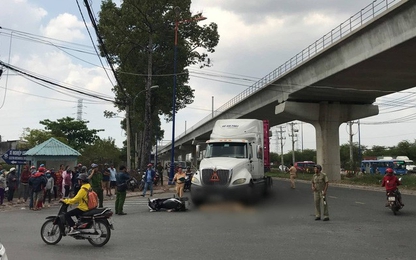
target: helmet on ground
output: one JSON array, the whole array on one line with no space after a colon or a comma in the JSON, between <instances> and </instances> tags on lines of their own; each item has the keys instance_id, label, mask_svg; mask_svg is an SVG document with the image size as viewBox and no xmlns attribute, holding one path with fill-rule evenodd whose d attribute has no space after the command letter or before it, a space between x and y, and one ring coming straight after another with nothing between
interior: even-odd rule
<instances>
[{"instance_id":1,"label":"helmet on ground","mask_svg":"<svg viewBox=\"0 0 416 260\"><path fill-rule=\"evenodd\" d=\"M89 182L88 177L88 175L83 173L82 174L78 174L80 175L77 177L78 180L82 180L81 181L86 183Z\"/></svg>"},{"instance_id":2,"label":"helmet on ground","mask_svg":"<svg viewBox=\"0 0 416 260\"><path fill-rule=\"evenodd\" d=\"M314 165L315 169L316 167L320 172L322 170L322 166L318 164Z\"/></svg>"},{"instance_id":3,"label":"helmet on ground","mask_svg":"<svg viewBox=\"0 0 416 260\"><path fill-rule=\"evenodd\" d=\"M91 164L91 168L97 168L99 166L97 164L93 163Z\"/></svg>"},{"instance_id":4,"label":"helmet on ground","mask_svg":"<svg viewBox=\"0 0 416 260\"><path fill-rule=\"evenodd\" d=\"M38 168L38 171L41 172L45 172L46 169L45 168L41 166L41 167Z\"/></svg>"},{"instance_id":5,"label":"helmet on ground","mask_svg":"<svg viewBox=\"0 0 416 260\"><path fill-rule=\"evenodd\" d=\"M13 167L11 168L10 168L9 172L15 171L17 169Z\"/></svg>"},{"instance_id":6,"label":"helmet on ground","mask_svg":"<svg viewBox=\"0 0 416 260\"><path fill-rule=\"evenodd\" d=\"M386 173L393 173L394 172L393 169L389 168L387 168L386 171Z\"/></svg>"}]
</instances>

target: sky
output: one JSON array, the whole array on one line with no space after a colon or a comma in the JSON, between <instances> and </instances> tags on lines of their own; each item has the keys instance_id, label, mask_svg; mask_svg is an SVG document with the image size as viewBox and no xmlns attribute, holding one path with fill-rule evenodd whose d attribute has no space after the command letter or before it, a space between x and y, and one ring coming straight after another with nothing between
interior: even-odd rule
<instances>
[{"instance_id":1,"label":"sky","mask_svg":"<svg viewBox=\"0 0 416 260\"><path fill-rule=\"evenodd\" d=\"M177 136L184 132L216 109L249 87L369 4L372 1L352 0L268 0L252 1L230 0L193 0L191 9L193 13L202 12L207 19L199 23L217 23L220 41L211 57L213 67L201 69L190 66L190 85L195 91L194 102L176 114L175 132ZM108 99L114 99L112 88L114 81L112 76L105 73L96 54L75 0L56 1L48 0L2 0L0 14L0 60L28 72L62 85ZM120 126L121 117L108 119L103 116L103 110L117 111L110 102L74 93L48 85L40 86L29 79L3 68L4 72L0 79L0 112L2 141L20 139L24 128L45 129L38 121L49 119L53 121L67 116L77 118L78 100L82 98L82 119L90 122L86 125L91 129L104 129L98 134L103 138L113 137L120 148L125 138L125 133ZM352 127L353 141L370 148L375 145L392 146L403 140L414 142L416 136L414 115L416 110L413 106L416 90L412 88L406 91L376 99L381 111L379 115L363 119ZM309 124L294 121L298 131L295 149L316 149L315 129ZM165 122L162 118L165 135L159 145L167 145L172 138L172 122ZM341 145L349 141L350 132L345 123L339 127ZM285 138L284 152L291 150L290 126L284 124ZM88 20L85 5L79 0L82 13L85 17L95 45L96 38ZM271 138L271 151L280 152L280 146L277 142L276 131L272 130L275 136ZM101 1L90 0L97 18Z\"/></svg>"}]
</instances>

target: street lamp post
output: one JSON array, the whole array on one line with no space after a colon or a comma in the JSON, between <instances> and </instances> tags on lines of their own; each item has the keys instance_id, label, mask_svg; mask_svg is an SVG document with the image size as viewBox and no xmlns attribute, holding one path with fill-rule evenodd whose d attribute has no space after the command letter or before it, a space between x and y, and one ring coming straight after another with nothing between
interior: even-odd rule
<instances>
[{"instance_id":1,"label":"street lamp post","mask_svg":"<svg viewBox=\"0 0 416 260\"><path fill-rule=\"evenodd\" d=\"M172 112L172 130L171 153L171 159L169 179L168 185L173 185L174 170L175 148L175 124L176 104L176 96L177 74L177 48L178 34L178 30L179 24L184 23L195 21L202 21L208 18L202 16L201 14L195 17L189 19L183 20L177 20L180 13L180 9L177 5L174 9L175 13L175 18L174 37L175 35L174 42L174 74L173 81Z\"/></svg>"}]
</instances>

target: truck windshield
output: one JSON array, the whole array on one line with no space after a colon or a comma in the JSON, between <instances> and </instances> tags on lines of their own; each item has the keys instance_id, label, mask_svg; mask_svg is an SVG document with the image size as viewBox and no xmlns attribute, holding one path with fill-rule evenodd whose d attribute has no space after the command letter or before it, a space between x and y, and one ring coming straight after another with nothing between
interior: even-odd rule
<instances>
[{"instance_id":1,"label":"truck windshield","mask_svg":"<svg viewBox=\"0 0 416 260\"><path fill-rule=\"evenodd\" d=\"M228 143L222 142L218 143L211 143L207 144L206 155L205 153L205 158L218 157L244 158L248 158L247 151L247 143L238 143L230 142Z\"/></svg>"}]
</instances>

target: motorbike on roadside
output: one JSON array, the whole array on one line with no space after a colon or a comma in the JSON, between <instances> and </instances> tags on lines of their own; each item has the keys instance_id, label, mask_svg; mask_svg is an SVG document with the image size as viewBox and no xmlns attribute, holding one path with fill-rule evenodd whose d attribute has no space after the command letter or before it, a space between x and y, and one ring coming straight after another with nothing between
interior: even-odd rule
<instances>
[{"instance_id":1,"label":"motorbike on roadside","mask_svg":"<svg viewBox=\"0 0 416 260\"><path fill-rule=\"evenodd\" d=\"M139 183L136 178L132 177L131 179L127 181L127 189L132 191L133 193L135 189L139 187Z\"/></svg>"},{"instance_id":2,"label":"motorbike on roadside","mask_svg":"<svg viewBox=\"0 0 416 260\"><path fill-rule=\"evenodd\" d=\"M184 183L184 191L183 189L184 193L186 191L190 191L191 189L191 183L193 175L193 173L191 172L187 172L186 175Z\"/></svg>"},{"instance_id":3,"label":"motorbike on roadside","mask_svg":"<svg viewBox=\"0 0 416 260\"><path fill-rule=\"evenodd\" d=\"M143 172L140 183L139 184L139 188L138 186L139 191L143 191L143 190L145 186L145 172Z\"/></svg>"},{"instance_id":4,"label":"motorbike on roadside","mask_svg":"<svg viewBox=\"0 0 416 260\"><path fill-rule=\"evenodd\" d=\"M142 175L140 183L138 187L139 187L139 191L143 191L146 181L145 180L146 172L144 171ZM153 180L153 185L156 186L157 186L160 180L160 175L157 171Z\"/></svg>"},{"instance_id":5,"label":"motorbike on roadside","mask_svg":"<svg viewBox=\"0 0 416 260\"><path fill-rule=\"evenodd\" d=\"M111 217L113 213L110 208L96 208L85 212L81 215L76 224L79 233L72 235L68 235L71 228L66 222L65 215L69 205L62 202L60 208L56 216L48 216L41 228L41 235L42 239L46 244L51 245L57 244L61 240L63 236L70 236L78 240L87 240L92 245L98 247L104 246L109 240L111 236L111 230L115 230L114 229Z\"/></svg>"},{"instance_id":6,"label":"motorbike on roadside","mask_svg":"<svg viewBox=\"0 0 416 260\"><path fill-rule=\"evenodd\" d=\"M156 171L154 180L153 181L153 185L156 186L157 186L160 180L160 175L158 171Z\"/></svg>"}]
</instances>

